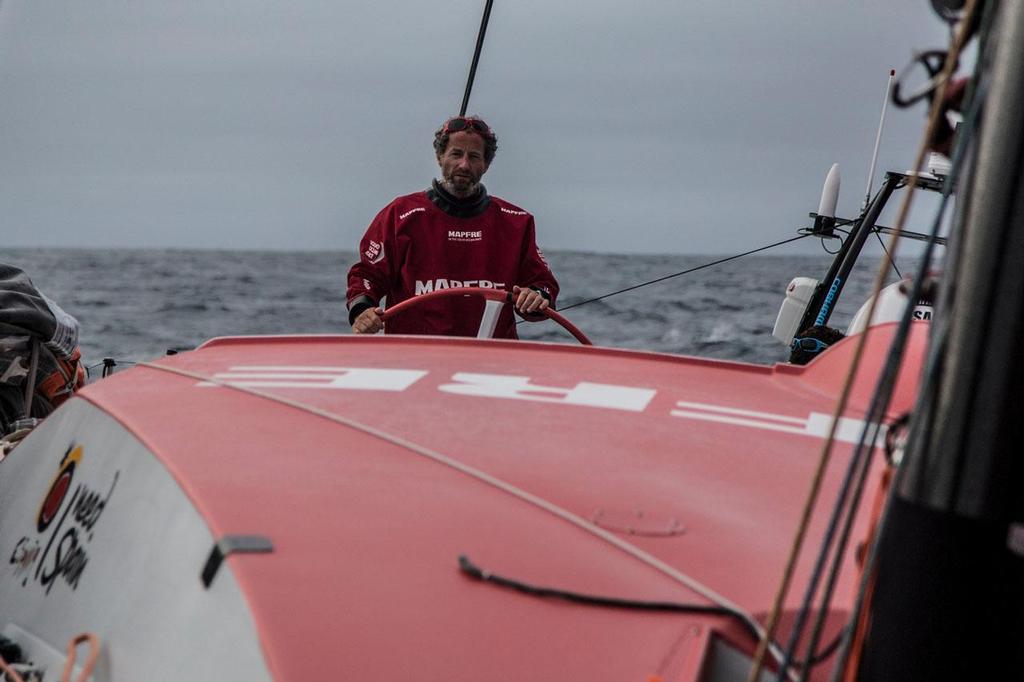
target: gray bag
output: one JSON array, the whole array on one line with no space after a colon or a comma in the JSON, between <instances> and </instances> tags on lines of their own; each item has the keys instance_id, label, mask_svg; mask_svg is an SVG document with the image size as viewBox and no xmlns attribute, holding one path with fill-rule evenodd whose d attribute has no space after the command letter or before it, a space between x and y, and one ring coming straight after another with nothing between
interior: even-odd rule
<instances>
[{"instance_id":1,"label":"gray bag","mask_svg":"<svg viewBox=\"0 0 1024 682\"><path fill-rule=\"evenodd\" d=\"M6 430L10 423L32 412L32 416L44 416L51 411L54 396L69 394L78 387L78 344L79 324L76 320L38 290L27 275L20 268L0 263L0 423L0 430ZM37 346L36 388L47 382L47 389L35 392L31 411L25 409L25 383L31 371L33 346Z\"/></svg>"}]
</instances>

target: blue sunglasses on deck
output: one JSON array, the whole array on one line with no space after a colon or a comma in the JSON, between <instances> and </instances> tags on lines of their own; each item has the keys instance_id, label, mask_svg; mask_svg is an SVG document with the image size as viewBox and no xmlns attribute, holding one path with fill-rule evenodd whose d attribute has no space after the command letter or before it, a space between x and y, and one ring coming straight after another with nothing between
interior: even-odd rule
<instances>
[{"instance_id":1,"label":"blue sunglasses on deck","mask_svg":"<svg viewBox=\"0 0 1024 682\"><path fill-rule=\"evenodd\" d=\"M817 353L829 347L829 345L817 339L808 337L802 338L794 338L790 347L791 351L795 352L800 350Z\"/></svg>"}]
</instances>

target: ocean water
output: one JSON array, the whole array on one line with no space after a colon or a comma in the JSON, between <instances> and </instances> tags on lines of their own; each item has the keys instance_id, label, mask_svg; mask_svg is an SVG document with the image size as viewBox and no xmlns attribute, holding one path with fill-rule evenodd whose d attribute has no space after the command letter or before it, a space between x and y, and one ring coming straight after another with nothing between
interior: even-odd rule
<instances>
[{"instance_id":1,"label":"ocean water","mask_svg":"<svg viewBox=\"0 0 1024 682\"><path fill-rule=\"evenodd\" d=\"M81 347L86 365L95 365L107 357L126 362L151 359L164 355L168 349L189 349L213 337L231 335L306 333L350 333L344 303L346 271L355 258L354 252L302 252L22 249L3 252L4 261L26 270L39 288L81 322ZM749 256L568 310L565 315L598 345L647 350L768 364L785 360L789 351L770 334L788 282L798 274L822 279L832 258L824 253L819 256ZM597 254L580 252L554 252L545 254L562 286L559 308L717 260L715 256ZM855 272L830 323L843 329L867 295L878 268L877 259L868 259ZM523 339L577 343L552 321L518 325ZM912 270L912 261L899 263L904 274Z\"/></svg>"}]
</instances>

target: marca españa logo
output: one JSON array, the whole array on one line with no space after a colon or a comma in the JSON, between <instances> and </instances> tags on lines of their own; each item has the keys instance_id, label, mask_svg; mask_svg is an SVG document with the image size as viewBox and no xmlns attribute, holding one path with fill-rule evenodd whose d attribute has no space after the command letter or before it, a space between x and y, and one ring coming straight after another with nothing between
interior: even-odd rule
<instances>
[{"instance_id":1,"label":"marca espa\u00f1a logo","mask_svg":"<svg viewBox=\"0 0 1024 682\"><path fill-rule=\"evenodd\" d=\"M34 532L20 538L10 554L9 564L14 566L14 575L25 588L31 583L38 583L48 595L56 583L60 579L75 591L88 563L90 546L95 530L114 491L120 472L115 472L105 493L81 483L75 484L76 472L80 471L84 454L83 446L72 443L61 458L57 472L42 498L34 523Z\"/></svg>"},{"instance_id":2,"label":"marca espa\u00f1a logo","mask_svg":"<svg viewBox=\"0 0 1024 682\"><path fill-rule=\"evenodd\" d=\"M368 247L364 252L364 255L370 264L376 264L383 260L385 256L383 249L383 244L370 239Z\"/></svg>"}]
</instances>

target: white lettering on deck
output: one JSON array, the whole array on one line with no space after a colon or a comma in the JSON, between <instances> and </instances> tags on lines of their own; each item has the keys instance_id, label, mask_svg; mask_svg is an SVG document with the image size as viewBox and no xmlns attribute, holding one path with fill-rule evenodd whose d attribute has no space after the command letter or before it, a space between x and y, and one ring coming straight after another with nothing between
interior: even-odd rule
<instances>
[{"instance_id":1,"label":"white lettering on deck","mask_svg":"<svg viewBox=\"0 0 1024 682\"><path fill-rule=\"evenodd\" d=\"M420 370L337 367L288 366L234 366L228 371L212 375L217 382L199 382L197 386L215 386L225 382L233 386L259 388L298 388L403 391L428 373Z\"/></svg>"},{"instance_id":2,"label":"white lettering on deck","mask_svg":"<svg viewBox=\"0 0 1024 682\"><path fill-rule=\"evenodd\" d=\"M654 389L582 381L568 387L533 384L528 376L456 372L449 381L437 387L440 392L473 397L496 398L613 409L639 413L646 409L658 391ZM247 388L283 388L357 390L404 392L429 373L423 370L323 366L233 366L227 371L214 374L213 381L197 382L198 387L213 387L225 384ZM825 439L831 428L831 414L812 412L803 417L697 402L677 401L670 414L674 417ZM835 432L837 442L858 443L865 427L864 420L841 416ZM875 424L877 431L876 445L883 443L887 427Z\"/></svg>"},{"instance_id":3,"label":"white lettering on deck","mask_svg":"<svg viewBox=\"0 0 1024 682\"><path fill-rule=\"evenodd\" d=\"M656 390L588 382L581 382L570 388L555 387L531 384L530 377L505 375L468 373L455 373L452 378L455 383L443 384L438 389L444 392L481 397L491 397L616 409L635 412L643 411L655 395Z\"/></svg>"},{"instance_id":4,"label":"white lettering on deck","mask_svg":"<svg viewBox=\"0 0 1024 682\"><path fill-rule=\"evenodd\" d=\"M812 412L805 418L699 403L680 401L675 404L678 409L671 410L671 416L698 420L822 438L827 438L832 422L832 415L823 413ZM836 428L835 439L842 442L859 443L865 424L863 420L841 416ZM885 425L877 425L879 430L875 444L883 444L886 429Z\"/></svg>"}]
</instances>

